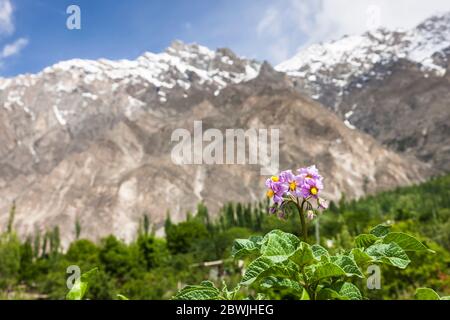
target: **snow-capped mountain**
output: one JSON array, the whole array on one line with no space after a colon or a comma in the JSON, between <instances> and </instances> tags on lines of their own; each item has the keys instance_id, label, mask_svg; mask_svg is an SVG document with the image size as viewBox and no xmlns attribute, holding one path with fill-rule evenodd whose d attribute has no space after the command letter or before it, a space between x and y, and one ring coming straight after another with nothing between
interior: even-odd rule
<instances>
[{"instance_id":1,"label":"snow-capped mountain","mask_svg":"<svg viewBox=\"0 0 450 320\"><path fill-rule=\"evenodd\" d=\"M133 85L141 85L146 88L153 87L158 96L160 103L166 103L171 92L176 90L176 96L182 94L186 99L189 89L195 88L205 91L210 91L217 95L229 84L235 84L253 79L258 75L261 62L238 58L231 50L221 49L214 51L196 44L189 45L175 40L166 51L158 54L148 52L134 60L125 60L113 61L105 59L95 60L88 60L76 59L58 63L45 69L41 73L34 75L27 75L9 79L0 79L0 90L5 93L8 88L8 96L2 96L5 102L3 107L8 110L15 106L24 107L24 111L35 117L33 110L28 109L20 98L26 96L27 88L34 86L38 80L45 80L45 89L55 94L69 94L75 92L79 93L85 87L94 86L99 83L112 82L112 87L107 89L113 92L124 86ZM71 111L63 111L54 106L55 116L62 126L66 124L65 113L70 116ZM98 98L96 94L88 92L81 92L83 97L87 99L94 99ZM55 78L58 83L51 84Z\"/></svg>"},{"instance_id":2,"label":"snow-capped mountain","mask_svg":"<svg viewBox=\"0 0 450 320\"><path fill-rule=\"evenodd\" d=\"M203 46L195 44L189 45L176 40L165 52L156 54L148 52L132 61L126 60L114 61L103 59L97 61L81 60L73 60L62 62L45 69L43 73L52 73L64 71L70 71L84 76L84 81L87 85L92 82L109 80L114 81L117 85L133 83L143 80L146 85L152 85L159 89L160 101L165 102L166 94L177 87L186 91L192 86L199 85L203 89L213 89L219 91L231 83L235 84L255 78L259 74L260 62L238 58L231 50L223 49L213 51Z\"/></svg>"},{"instance_id":3,"label":"snow-capped mountain","mask_svg":"<svg viewBox=\"0 0 450 320\"><path fill-rule=\"evenodd\" d=\"M425 77L431 74L442 77L447 73L448 51L450 47L450 12L445 14L428 19L412 30L405 31L399 30L393 31L382 29L368 32L362 35L347 36L339 40L326 43L312 45L302 50L292 58L276 66L276 70L284 72L300 81L303 87L314 99L330 103L334 100L334 108L337 109L342 96L349 93L353 88L361 88L369 81L375 79L383 79L390 74L390 66L400 60L405 60L415 64L423 73Z\"/></svg>"},{"instance_id":4,"label":"snow-capped mountain","mask_svg":"<svg viewBox=\"0 0 450 320\"><path fill-rule=\"evenodd\" d=\"M291 59L278 65L276 69L290 75L297 90L320 102L338 114L350 129L359 129L373 136L379 141L397 151L409 153L445 171L450 170L450 130L448 124L450 120L450 12L429 18L412 30L400 31L391 31L384 29L368 32L362 35L348 36L336 41L313 45L301 51Z\"/></svg>"},{"instance_id":5,"label":"snow-capped mountain","mask_svg":"<svg viewBox=\"0 0 450 320\"><path fill-rule=\"evenodd\" d=\"M194 121L202 120L204 128L215 128L224 133L227 129L263 129L276 128L280 130L280 169L315 163L326 177L326 197L336 200L344 193L351 198L370 193L420 181L432 173L428 166L413 158L399 155L386 149L369 136L356 130L351 130L333 113L295 90L289 77L276 71L268 64L240 58L227 49L212 51L204 47L176 42L163 53L143 55L134 61L76 60L58 63L34 75L24 75L0 81L0 226L4 226L12 202L17 202L16 225L21 235L56 226L60 227L63 245L74 238L74 224L77 219L82 225L82 236L94 239L113 233L127 240L131 240L144 213L150 214L157 228L161 227L168 210L174 220L184 219L186 212L194 210L199 201L204 201L214 214L227 201L259 201L264 195L264 180L257 165L178 165L171 160L171 152L174 146L171 139L174 130L181 128L193 131Z\"/></svg>"},{"instance_id":6,"label":"snow-capped mountain","mask_svg":"<svg viewBox=\"0 0 450 320\"><path fill-rule=\"evenodd\" d=\"M164 105L174 103L189 104L199 98L198 91L203 95L217 95L228 85L248 81L256 77L261 66L259 62L238 57L230 49L220 49L214 51L196 44L188 45L176 40L165 52L157 54L147 52L135 60L86 60L78 59L61 62L46 68L38 74L22 75L14 78L0 79L0 98L1 104L7 115L13 113L18 116L8 122L7 127L21 127L12 141L3 141L5 148L0 151L0 156L12 155L15 142L32 157L32 161L25 161L22 169L30 168L35 165L44 170L54 159L52 152L39 152L38 148L48 136L45 132L52 127L54 132L69 133L70 141L78 143L123 118L133 120L151 107L154 113L160 112L162 118L172 111ZM90 123L88 131L85 126L86 121Z\"/></svg>"}]
</instances>

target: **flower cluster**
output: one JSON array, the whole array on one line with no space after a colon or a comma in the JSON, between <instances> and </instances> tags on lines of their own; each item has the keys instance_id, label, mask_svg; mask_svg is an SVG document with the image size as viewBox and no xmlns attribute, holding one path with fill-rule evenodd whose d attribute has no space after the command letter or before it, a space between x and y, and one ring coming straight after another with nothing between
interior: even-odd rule
<instances>
[{"instance_id":1,"label":"flower cluster","mask_svg":"<svg viewBox=\"0 0 450 320\"><path fill-rule=\"evenodd\" d=\"M283 206L290 201L306 203L308 209L307 214L308 219L312 220L315 216L311 202L316 200L317 209L325 209L329 206L326 201L319 197L319 195L323 189L323 177L320 175L316 166L310 166L312 167L301 168L297 170L295 175L291 170L283 171L277 176L273 176L266 180L267 194L268 197L273 200L274 205L270 209L270 213L281 212L283 215Z\"/></svg>"}]
</instances>

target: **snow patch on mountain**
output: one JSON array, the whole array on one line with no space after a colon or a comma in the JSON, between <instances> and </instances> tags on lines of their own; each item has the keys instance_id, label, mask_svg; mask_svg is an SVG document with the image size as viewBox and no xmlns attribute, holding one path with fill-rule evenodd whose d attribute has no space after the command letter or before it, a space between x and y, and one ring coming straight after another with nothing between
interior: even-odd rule
<instances>
[{"instance_id":1,"label":"snow patch on mountain","mask_svg":"<svg viewBox=\"0 0 450 320\"><path fill-rule=\"evenodd\" d=\"M230 51L226 49L220 49L213 51L203 46L195 44L185 44L176 40L166 51L158 54L146 52L135 60L121 60L115 61L106 59L92 60L74 59L61 62L46 68L40 73L35 75L33 79L47 75L66 73L72 74L72 79L82 76L84 82L88 85L96 81L111 80L115 83L128 84L143 83L147 86L152 85L159 89L164 89L166 93L177 87L187 92L195 82L202 86L210 86L212 91L221 90L230 84L235 84L248 81L256 77L259 73L261 63L253 60L249 60L237 57ZM72 92L75 87L60 82L56 88L57 92ZM5 79L0 79L0 89L4 89L12 85L18 85L17 80ZM159 100L164 103L168 98L164 96Z\"/></svg>"},{"instance_id":2,"label":"snow patch on mountain","mask_svg":"<svg viewBox=\"0 0 450 320\"><path fill-rule=\"evenodd\" d=\"M310 90L312 98L321 99L323 86L331 86L338 91L338 95L345 94L351 85L361 89L364 83L370 79L381 79L390 72L381 68L403 58L417 64L424 73L433 73L437 76L445 76L447 67L435 56L443 53L445 49L450 48L450 13L432 17L410 31L391 31L384 29L368 32L362 35L347 36L339 40L326 43L312 45L302 50L292 58L276 66L277 71L284 72L293 77L303 79L305 88Z\"/></svg>"},{"instance_id":3,"label":"snow patch on mountain","mask_svg":"<svg viewBox=\"0 0 450 320\"><path fill-rule=\"evenodd\" d=\"M61 126L65 126L67 123L67 122L63 114L59 109L57 105L53 105L53 111L55 116L57 120Z\"/></svg>"}]
</instances>

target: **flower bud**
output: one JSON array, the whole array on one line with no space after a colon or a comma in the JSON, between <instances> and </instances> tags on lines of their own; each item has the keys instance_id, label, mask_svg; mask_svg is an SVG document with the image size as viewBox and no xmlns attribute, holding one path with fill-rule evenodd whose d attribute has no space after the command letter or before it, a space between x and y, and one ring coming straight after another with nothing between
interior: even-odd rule
<instances>
[{"instance_id":1,"label":"flower bud","mask_svg":"<svg viewBox=\"0 0 450 320\"><path fill-rule=\"evenodd\" d=\"M328 202L325 200L321 198L318 199L318 204L319 208L324 209L328 209Z\"/></svg>"}]
</instances>

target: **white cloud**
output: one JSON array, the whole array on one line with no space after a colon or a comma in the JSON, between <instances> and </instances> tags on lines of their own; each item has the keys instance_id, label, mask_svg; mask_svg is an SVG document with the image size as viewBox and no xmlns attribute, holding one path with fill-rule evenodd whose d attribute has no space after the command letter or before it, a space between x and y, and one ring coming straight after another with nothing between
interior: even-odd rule
<instances>
[{"instance_id":1,"label":"white cloud","mask_svg":"<svg viewBox=\"0 0 450 320\"><path fill-rule=\"evenodd\" d=\"M27 46L29 42L28 39L24 38L20 38L18 39L12 43L5 45L1 53L1 58L5 58L18 54L21 50Z\"/></svg>"},{"instance_id":2,"label":"white cloud","mask_svg":"<svg viewBox=\"0 0 450 320\"><path fill-rule=\"evenodd\" d=\"M349 0L320 0L321 5L320 9L314 12L310 24L302 27L302 31L306 31L312 42L327 40L349 34L356 34L361 33L369 29L374 25L379 25L390 29L403 28L412 28L427 18L434 14L450 10L450 2L447 0L398 0L394 1L390 0L361 0L357 1ZM308 0L304 3L313 7L311 3L318 1L312 0ZM291 1L294 8L299 1Z\"/></svg>"},{"instance_id":3,"label":"white cloud","mask_svg":"<svg viewBox=\"0 0 450 320\"><path fill-rule=\"evenodd\" d=\"M11 0L0 0L0 36L5 35L11 35L14 31L15 27L13 21L13 13L14 9ZM11 42L4 44L2 49L0 51L0 68L4 67L4 59L14 56L18 54L29 44L29 39L21 37Z\"/></svg>"},{"instance_id":4,"label":"white cloud","mask_svg":"<svg viewBox=\"0 0 450 320\"><path fill-rule=\"evenodd\" d=\"M265 12L264 15L257 26L257 32L259 36L267 34L276 35L278 35L282 30L282 21L279 10L273 7L269 7Z\"/></svg>"},{"instance_id":5,"label":"white cloud","mask_svg":"<svg viewBox=\"0 0 450 320\"><path fill-rule=\"evenodd\" d=\"M276 63L282 61L286 56L295 54L298 48L308 44L340 38L347 34L359 34L375 27L381 26L389 29L412 28L433 14L450 11L450 0L444 0L357 0L280 0L276 2L272 2L260 18L255 30L260 40L265 39L267 44L266 51L272 61Z\"/></svg>"},{"instance_id":6,"label":"white cloud","mask_svg":"<svg viewBox=\"0 0 450 320\"><path fill-rule=\"evenodd\" d=\"M13 19L13 7L10 1L11 0L0 0L0 35L3 34L11 34L14 30Z\"/></svg>"}]
</instances>

